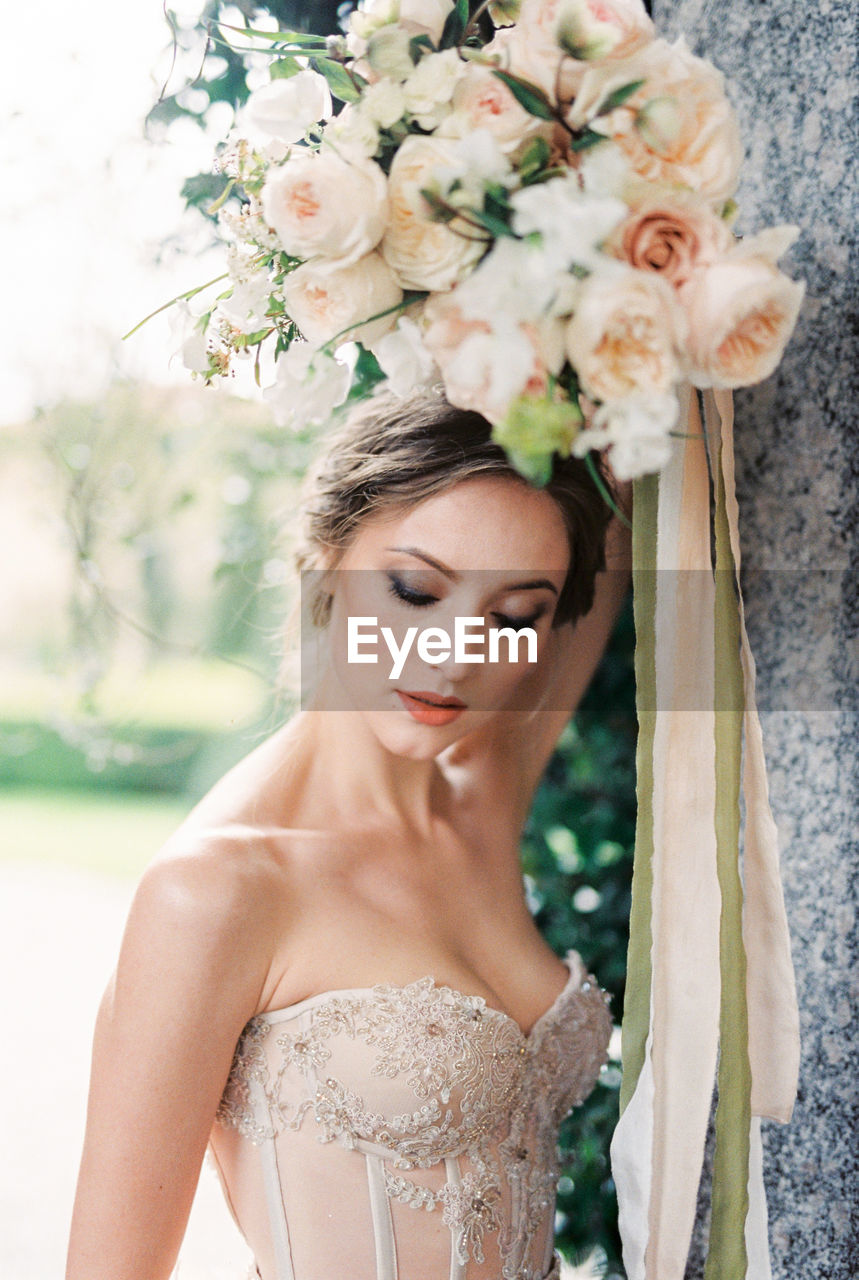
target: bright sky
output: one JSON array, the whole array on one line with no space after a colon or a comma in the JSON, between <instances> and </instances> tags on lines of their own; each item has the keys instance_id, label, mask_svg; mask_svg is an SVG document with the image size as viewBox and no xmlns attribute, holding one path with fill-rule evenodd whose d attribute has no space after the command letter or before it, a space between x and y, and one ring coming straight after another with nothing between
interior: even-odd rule
<instances>
[{"instance_id":1,"label":"bright sky","mask_svg":"<svg viewBox=\"0 0 859 1280\"><path fill-rule=\"evenodd\" d=\"M0 242L3 246L2 303L0 310L0 424L22 420L38 405L64 395L96 396L113 370L158 381L188 379L178 360L168 369L172 348L168 322L161 317L124 344L120 336L160 303L223 270L221 257L201 252L206 238L192 239L200 219L183 220L179 189L184 176L210 168L215 143L190 124L176 124L161 145L144 142L142 122L170 69L169 32L158 0L40 0L30 22L7 27L0 59L0 128L3 138L4 179L0 191ZM165 239L185 229L184 249L160 255ZM173 0L171 7L194 16L203 0Z\"/></svg>"}]
</instances>

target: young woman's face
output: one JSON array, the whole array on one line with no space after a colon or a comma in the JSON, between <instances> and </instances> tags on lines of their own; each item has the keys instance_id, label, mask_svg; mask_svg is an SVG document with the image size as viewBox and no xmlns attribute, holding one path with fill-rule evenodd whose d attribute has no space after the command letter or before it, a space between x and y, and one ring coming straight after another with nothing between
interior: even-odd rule
<instances>
[{"instance_id":1,"label":"young woman's face","mask_svg":"<svg viewBox=\"0 0 859 1280\"><path fill-rule=\"evenodd\" d=\"M328 684L339 709L359 710L380 742L393 753L416 759L430 758L504 711L531 709L529 699L548 658L552 619L569 565L569 545L558 504L545 492L506 476L481 476L463 481L415 505L395 508L363 523L333 574L333 597L329 631L331 678ZM506 640L501 639L493 661L489 641L489 628L534 629L538 664L529 663L525 637L520 638L517 661L510 658ZM468 619L469 640L460 654L456 650L457 619ZM445 656L444 636L428 634L421 653L419 636L432 627L451 639L449 655ZM359 628L364 640L349 653L350 626L354 642ZM354 662L358 652L377 661ZM408 649L408 630L415 629Z\"/></svg>"}]
</instances>

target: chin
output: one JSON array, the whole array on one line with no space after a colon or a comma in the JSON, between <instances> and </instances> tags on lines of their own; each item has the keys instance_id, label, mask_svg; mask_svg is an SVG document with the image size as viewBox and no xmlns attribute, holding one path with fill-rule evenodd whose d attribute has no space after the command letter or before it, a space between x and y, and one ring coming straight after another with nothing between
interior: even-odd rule
<instances>
[{"instance_id":1,"label":"chin","mask_svg":"<svg viewBox=\"0 0 859 1280\"><path fill-rule=\"evenodd\" d=\"M408 713L397 709L388 711L368 711L363 713L365 720L382 747L393 755L411 760L429 760L435 758L453 744L474 731L476 727L467 712L455 722L444 726L430 726L413 721Z\"/></svg>"}]
</instances>

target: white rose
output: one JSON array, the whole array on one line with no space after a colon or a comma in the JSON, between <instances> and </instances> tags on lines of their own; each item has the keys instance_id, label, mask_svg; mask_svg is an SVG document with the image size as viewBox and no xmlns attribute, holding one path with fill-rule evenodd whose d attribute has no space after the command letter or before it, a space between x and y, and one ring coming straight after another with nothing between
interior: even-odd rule
<instances>
[{"instance_id":1,"label":"white rose","mask_svg":"<svg viewBox=\"0 0 859 1280\"><path fill-rule=\"evenodd\" d=\"M351 265L377 245L384 231L388 214L387 186L384 173L374 161L356 158L347 159L329 150L292 157L269 174L262 192L262 206L265 217L277 233L284 250L289 254L304 259L320 259L332 269Z\"/></svg>"},{"instance_id":2,"label":"white rose","mask_svg":"<svg viewBox=\"0 0 859 1280\"><path fill-rule=\"evenodd\" d=\"M277 425L298 430L307 425L325 422L336 407L344 402L351 386L352 374L349 367L306 342L294 342L276 360L276 382L264 391L264 398L272 407L274 419Z\"/></svg>"},{"instance_id":3,"label":"white rose","mask_svg":"<svg viewBox=\"0 0 859 1280\"><path fill-rule=\"evenodd\" d=\"M402 300L403 293L390 269L378 253L373 252L348 267L321 273L314 263L305 263L289 274L284 281L283 292L287 312L297 325L303 336L316 346L337 339L341 342L360 341L366 345L378 339L395 325L397 316L394 310Z\"/></svg>"},{"instance_id":4,"label":"white rose","mask_svg":"<svg viewBox=\"0 0 859 1280\"><path fill-rule=\"evenodd\" d=\"M395 156L389 176L390 219L379 249L404 288L423 290L447 290L465 276L487 249L489 241L457 218L449 225L435 220L420 189L432 187L437 168L455 163L457 158L456 144L452 140L414 135L405 139Z\"/></svg>"},{"instance_id":5,"label":"white rose","mask_svg":"<svg viewBox=\"0 0 859 1280\"><path fill-rule=\"evenodd\" d=\"M405 25L411 34L427 34L437 46L446 21L454 6L454 0L363 0L350 16L349 22L350 30L357 39L366 41L381 27L399 22Z\"/></svg>"},{"instance_id":6,"label":"white rose","mask_svg":"<svg viewBox=\"0 0 859 1280\"><path fill-rule=\"evenodd\" d=\"M313 70L305 69L289 79L277 79L253 92L248 99L243 114L250 128L285 145L302 139L309 126L328 117L332 110L331 95L324 77Z\"/></svg>"},{"instance_id":7,"label":"white rose","mask_svg":"<svg viewBox=\"0 0 859 1280\"><path fill-rule=\"evenodd\" d=\"M409 27L418 29L417 34L426 33L437 46L441 37L447 19L454 7L454 0L400 0L400 21L406 23Z\"/></svg>"},{"instance_id":8,"label":"white rose","mask_svg":"<svg viewBox=\"0 0 859 1280\"><path fill-rule=\"evenodd\" d=\"M438 373L432 355L426 347L419 326L406 316L401 316L395 329L374 343L372 349L388 381L388 385L395 395L404 397L420 386L427 385Z\"/></svg>"},{"instance_id":9,"label":"white rose","mask_svg":"<svg viewBox=\"0 0 859 1280\"><path fill-rule=\"evenodd\" d=\"M683 329L683 319L670 285L656 275L635 270L619 263L608 263L584 282L566 336L567 353L587 396L593 400L609 402L637 394L656 395L669 393L679 376L677 357Z\"/></svg>"},{"instance_id":10,"label":"white rose","mask_svg":"<svg viewBox=\"0 0 859 1280\"><path fill-rule=\"evenodd\" d=\"M399 0L362 0L357 8L349 15L349 29L358 39L366 41L380 27L398 22L400 8Z\"/></svg>"}]
</instances>

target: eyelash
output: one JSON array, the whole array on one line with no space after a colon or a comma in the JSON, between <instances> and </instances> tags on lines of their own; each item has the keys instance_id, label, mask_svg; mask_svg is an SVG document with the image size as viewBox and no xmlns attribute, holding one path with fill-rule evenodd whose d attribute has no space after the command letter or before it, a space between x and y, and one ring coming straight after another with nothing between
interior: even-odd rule
<instances>
[{"instance_id":1,"label":"eyelash","mask_svg":"<svg viewBox=\"0 0 859 1280\"><path fill-rule=\"evenodd\" d=\"M437 597L430 594L411 591L407 586L394 576L389 575L389 593L404 603L413 607L426 607L433 603L437 602ZM540 610L528 618L515 618L499 613L492 614L503 626L519 630L531 626L542 616L544 611Z\"/></svg>"}]
</instances>

